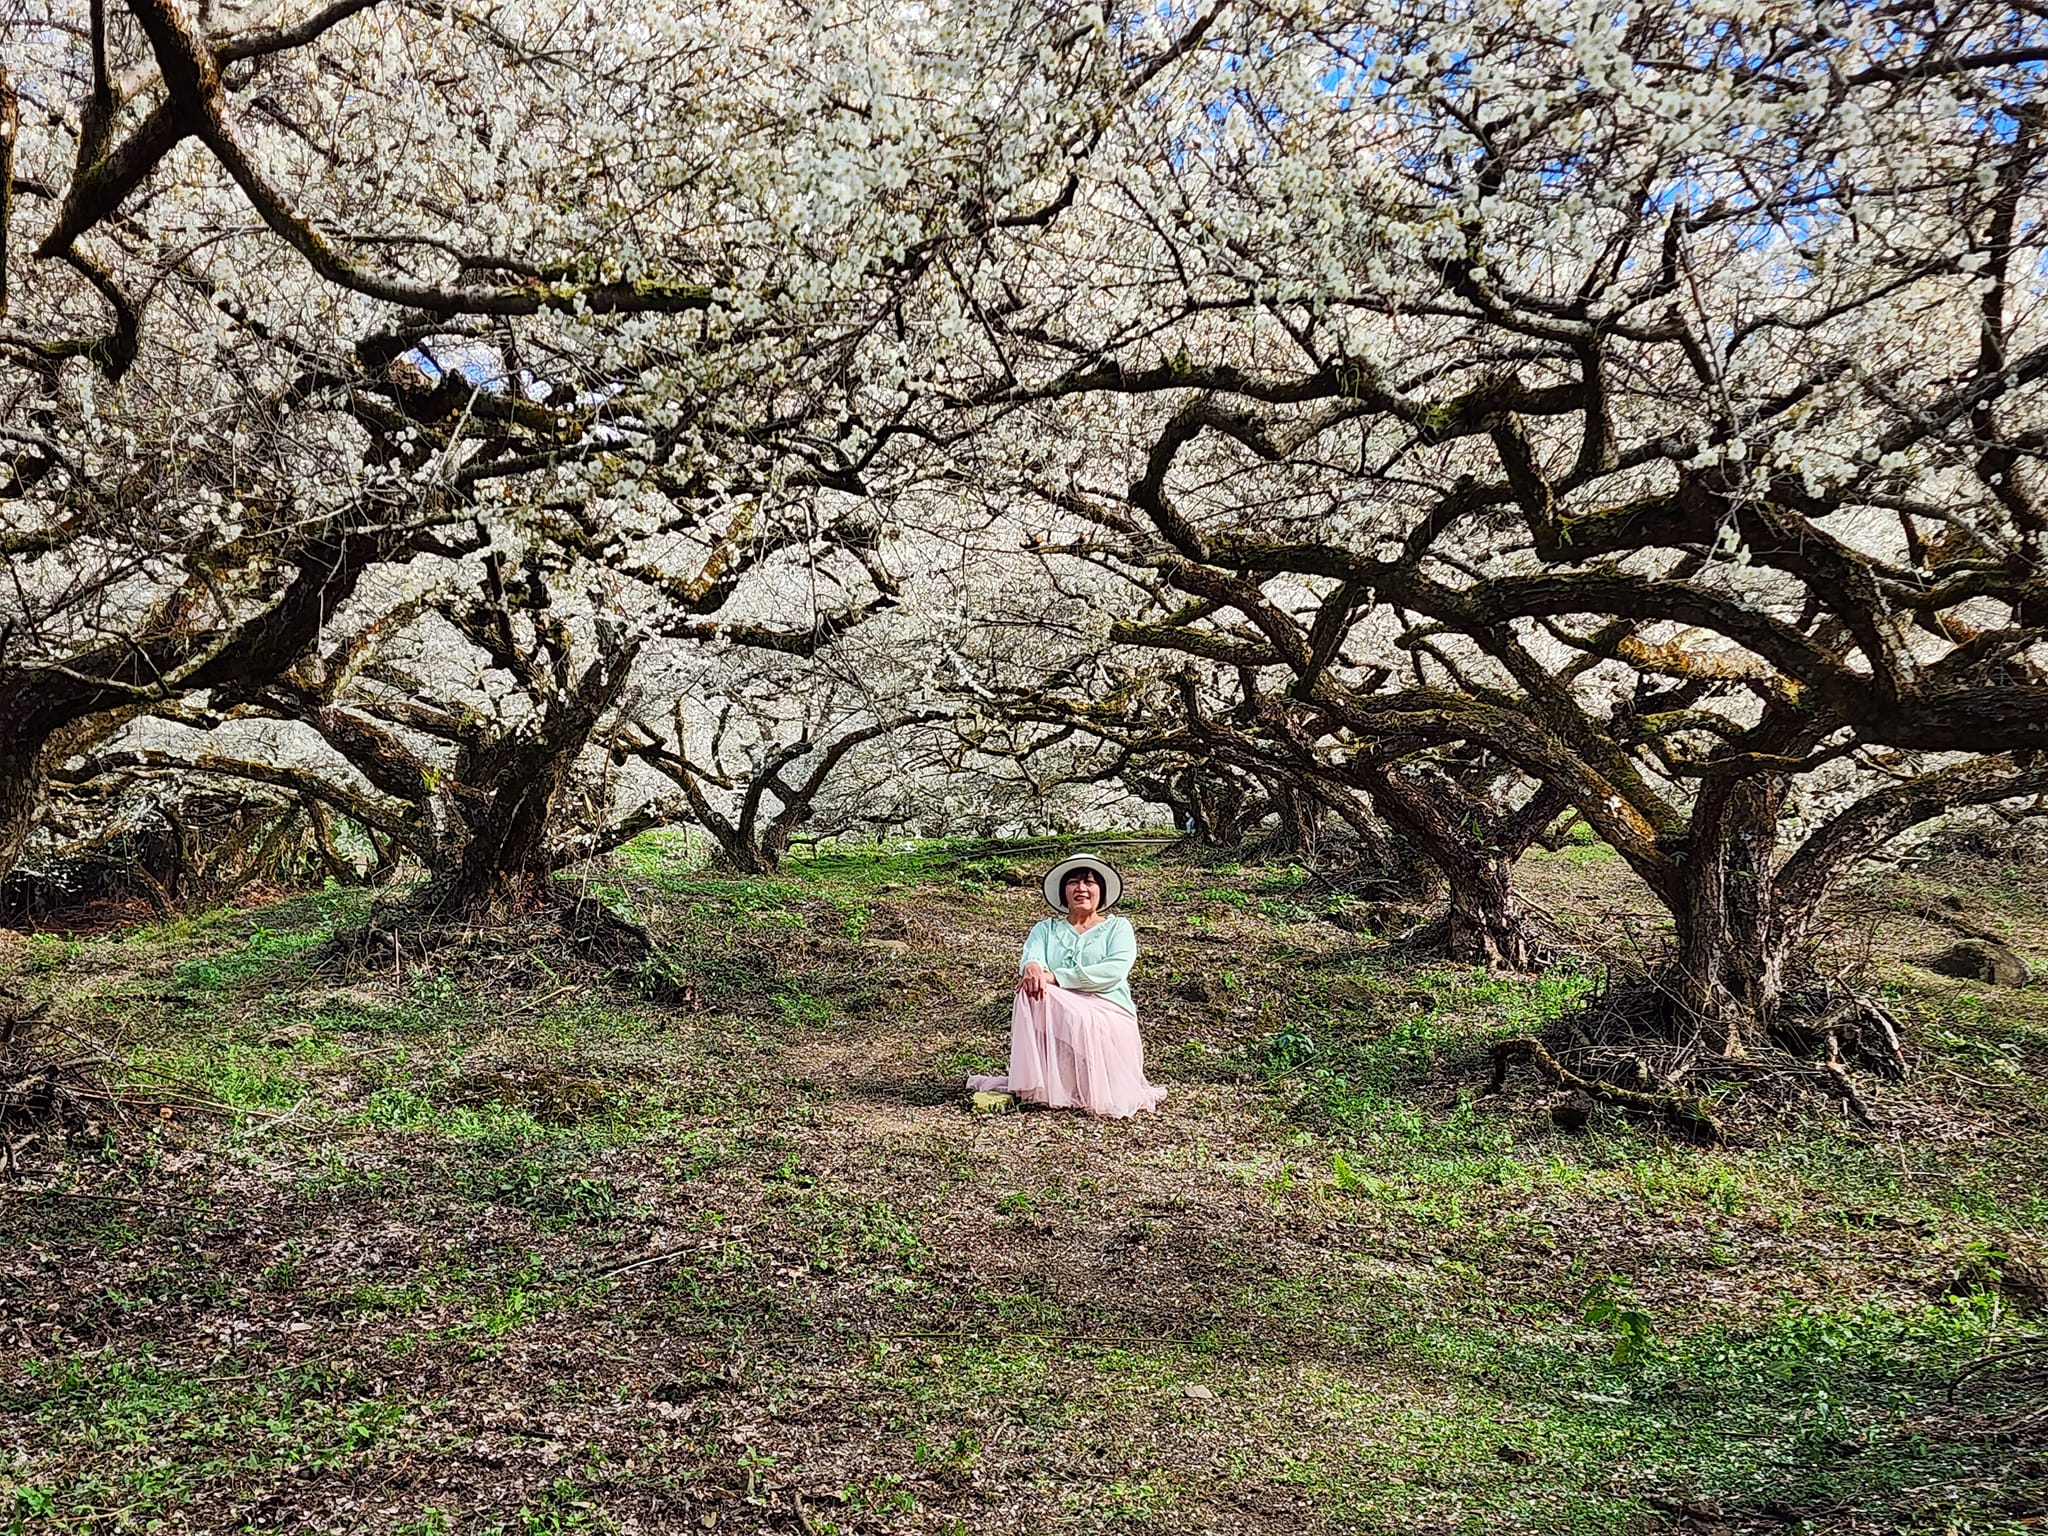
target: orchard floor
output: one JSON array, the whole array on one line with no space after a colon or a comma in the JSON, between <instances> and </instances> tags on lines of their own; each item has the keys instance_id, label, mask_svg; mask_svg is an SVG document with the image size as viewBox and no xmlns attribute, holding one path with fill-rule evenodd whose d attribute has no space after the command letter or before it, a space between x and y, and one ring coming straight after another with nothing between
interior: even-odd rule
<instances>
[{"instance_id":1,"label":"orchard floor","mask_svg":"<svg viewBox=\"0 0 2048 1536\"><path fill-rule=\"evenodd\" d=\"M1917 1072L1905 1086L1871 1087L1876 1133L1819 1114L1744 1128L1730 1147L1706 1152L1610 1118L1567 1136L1531 1083L1479 1102L1487 1046L1569 1009L1609 954L1656 943L1648 900L1601 850L1573 848L1525 865L1525 887L1588 954L1541 977L1504 979L1409 959L1332 924L1299 870L1195 863L1157 843L1122 846L1142 946L1139 994L1162 1112L1127 1124L1043 1112L971 1117L957 1084L1001 1058L1015 951L1038 897L1003 877L1046 851L937 847L888 859L797 860L777 880L720 881L640 843L593 894L632 907L660 940L655 964L608 979L536 929L335 960L325 941L363 919L362 897L341 890L82 940L0 934L0 977L108 1051L140 1104L110 1143L39 1156L0 1189L0 1500L8 1531L745 1532L2022 1532L2048 1523L2048 1354L1999 1359L2048 1337L2026 1266L2048 1243L2048 992L1955 983L1915 967L1945 936L1912 913L1946 892L2040 963L2048 944L2048 875L1955 862L1871 879L1837 909L1835 956L1868 965L1910 1027Z\"/></svg>"}]
</instances>

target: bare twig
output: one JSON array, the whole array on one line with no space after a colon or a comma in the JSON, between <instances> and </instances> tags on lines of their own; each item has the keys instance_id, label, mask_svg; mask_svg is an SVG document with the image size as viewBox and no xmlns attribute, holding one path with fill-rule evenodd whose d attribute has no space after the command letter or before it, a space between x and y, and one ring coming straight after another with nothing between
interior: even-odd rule
<instances>
[{"instance_id":1,"label":"bare twig","mask_svg":"<svg viewBox=\"0 0 2048 1536\"><path fill-rule=\"evenodd\" d=\"M1658 1115L1675 1129L1701 1140L1718 1144L1726 1138L1721 1122L1697 1099L1673 1093L1648 1093L1627 1089L1601 1079L1584 1077L1565 1068L1540 1041L1526 1037L1498 1043L1493 1050L1493 1075L1486 1093L1490 1096L1502 1091L1510 1067L1517 1061L1526 1061L1551 1082L1585 1093L1596 1100L1627 1109Z\"/></svg>"}]
</instances>

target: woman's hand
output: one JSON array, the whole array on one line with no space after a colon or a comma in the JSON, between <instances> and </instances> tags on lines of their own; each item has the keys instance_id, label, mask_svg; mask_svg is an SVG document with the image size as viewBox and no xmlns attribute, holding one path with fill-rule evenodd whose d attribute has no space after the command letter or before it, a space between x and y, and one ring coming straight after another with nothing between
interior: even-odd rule
<instances>
[{"instance_id":1,"label":"woman's hand","mask_svg":"<svg viewBox=\"0 0 2048 1536\"><path fill-rule=\"evenodd\" d=\"M1033 1000L1040 999L1048 986L1057 987L1058 983L1053 973L1034 961L1026 964L1020 976L1017 989Z\"/></svg>"}]
</instances>

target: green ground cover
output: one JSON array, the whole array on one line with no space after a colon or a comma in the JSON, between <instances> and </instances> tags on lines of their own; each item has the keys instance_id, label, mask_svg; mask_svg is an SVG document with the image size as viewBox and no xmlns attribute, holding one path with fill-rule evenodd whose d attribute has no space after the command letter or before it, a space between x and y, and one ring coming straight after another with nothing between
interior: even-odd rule
<instances>
[{"instance_id":1,"label":"green ground cover","mask_svg":"<svg viewBox=\"0 0 2048 1536\"><path fill-rule=\"evenodd\" d=\"M330 942L365 922L364 898L343 890L96 937L0 940L7 983L109 1056L130 1097L124 1118L0 1186L0 1507L11 1531L215 1530L540 1531L1895 1531L2013 1536L2048 1516L2048 1363L2031 1275L2048 1235L2048 1006L2041 994L1947 982L1909 963L1923 937L1893 887L1846 906L1913 1037L1915 1077L1873 1092L1875 1132L1814 1112L1749 1123L1727 1148L1688 1147L1611 1116L1567 1135L1530 1084L1480 1099L1489 1045L1556 1019L1598 983L1598 950L1535 977L1503 978L1420 960L1336 924L1305 870L1193 862L1156 839L1120 845L1145 958L1137 979L1162 1112L1128 1125L1044 1113L969 1117L957 1083L1001 1058L1013 961L1051 845L954 843L796 859L772 881L716 878L672 840L629 847L590 891L649 927L651 958L601 969L559 935L512 926L421 949ZM1531 863L1541 900L1568 919L1634 901L1614 863L1574 854ZM2022 873L1969 886L2038 955L2040 894Z\"/></svg>"}]
</instances>

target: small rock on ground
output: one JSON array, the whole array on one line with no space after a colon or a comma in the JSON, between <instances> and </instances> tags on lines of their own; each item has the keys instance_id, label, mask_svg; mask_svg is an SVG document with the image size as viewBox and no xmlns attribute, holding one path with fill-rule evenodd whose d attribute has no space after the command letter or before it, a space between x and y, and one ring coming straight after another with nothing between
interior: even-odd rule
<instances>
[{"instance_id":1,"label":"small rock on ground","mask_svg":"<svg viewBox=\"0 0 2048 1536\"><path fill-rule=\"evenodd\" d=\"M2030 969L2024 960L2008 946L1992 940L1973 938L1960 941L1927 962L1928 968L1940 974L2006 986L2024 986L2031 978Z\"/></svg>"}]
</instances>

